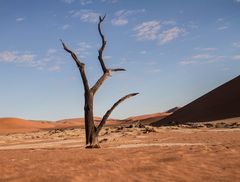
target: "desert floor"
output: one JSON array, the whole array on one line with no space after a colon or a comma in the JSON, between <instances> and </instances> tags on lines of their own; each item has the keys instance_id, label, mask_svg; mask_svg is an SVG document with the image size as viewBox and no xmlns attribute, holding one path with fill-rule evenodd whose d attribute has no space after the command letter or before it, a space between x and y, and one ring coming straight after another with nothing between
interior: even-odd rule
<instances>
[{"instance_id":1,"label":"desert floor","mask_svg":"<svg viewBox=\"0 0 240 182\"><path fill-rule=\"evenodd\" d=\"M99 139L101 143L101 149L84 149L84 130L79 128L59 129L48 130L28 133L10 134L4 134L0 135L0 181L22 181L26 182L31 181L37 182L50 181L62 181L66 182L71 181L139 181L240 181L240 129L238 124L225 125L220 123L219 125L191 125L167 127L153 128L149 126L134 125L126 126L113 126L104 128Z\"/></svg>"}]
</instances>

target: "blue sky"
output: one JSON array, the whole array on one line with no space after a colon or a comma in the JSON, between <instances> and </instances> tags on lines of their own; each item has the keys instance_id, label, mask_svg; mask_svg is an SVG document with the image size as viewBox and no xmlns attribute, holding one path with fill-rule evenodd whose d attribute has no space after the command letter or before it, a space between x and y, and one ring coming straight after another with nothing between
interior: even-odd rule
<instances>
[{"instance_id":1,"label":"blue sky","mask_svg":"<svg viewBox=\"0 0 240 182\"><path fill-rule=\"evenodd\" d=\"M78 53L79 59L86 64L86 70L89 81L92 85L101 74L101 68L97 59L97 50L100 44L100 38L97 31L97 21L99 15L108 14L102 28L107 40L107 46L104 53L105 63L108 67L124 67L128 72L115 73L106 81L96 95L94 112L96 116L102 116L105 112L116 100L130 92L141 92L138 96L128 100L117 108L110 117L115 118L124 118L129 116L164 111L176 106L182 106L229 80L239 75L240 67L240 0L140 0L40 0L0 0L0 93L0 117L17 117L29 119L42 119L53 120L83 116L83 89L79 73L74 63L68 54L62 49L59 39L63 39L70 48Z\"/></svg>"}]
</instances>

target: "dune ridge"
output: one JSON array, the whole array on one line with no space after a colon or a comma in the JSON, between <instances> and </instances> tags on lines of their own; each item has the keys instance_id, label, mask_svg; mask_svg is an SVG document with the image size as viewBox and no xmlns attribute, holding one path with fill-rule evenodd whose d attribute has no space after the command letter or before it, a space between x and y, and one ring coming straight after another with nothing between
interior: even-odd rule
<instances>
[{"instance_id":1,"label":"dune ridge","mask_svg":"<svg viewBox=\"0 0 240 182\"><path fill-rule=\"evenodd\" d=\"M190 103L183 107L178 110L171 115L167 117L151 124L154 126L157 126L182 123L191 122L206 122L224 119L240 117L240 76L237 77L229 81L209 92Z\"/></svg>"}]
</instances>

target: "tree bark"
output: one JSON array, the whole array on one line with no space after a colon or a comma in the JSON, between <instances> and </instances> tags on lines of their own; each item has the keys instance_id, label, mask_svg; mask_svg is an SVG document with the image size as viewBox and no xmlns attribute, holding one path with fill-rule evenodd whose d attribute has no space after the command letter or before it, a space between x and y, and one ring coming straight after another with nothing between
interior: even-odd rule
<instances>
[{"instance_id":1,"label":"tree bark","mask_svg":"<svg viewBox=\"0 0 240 182\"><path fill-rule=\"evenodd\" d=\"M90 91L86 92L85 93L85 104L84 108L85 114L85 128L86 140L86 144L87 148L100 148L98 141L98 135L96 135L96 128L94 122L93 105L93 93Z\"/></svg>"}]
</instances>

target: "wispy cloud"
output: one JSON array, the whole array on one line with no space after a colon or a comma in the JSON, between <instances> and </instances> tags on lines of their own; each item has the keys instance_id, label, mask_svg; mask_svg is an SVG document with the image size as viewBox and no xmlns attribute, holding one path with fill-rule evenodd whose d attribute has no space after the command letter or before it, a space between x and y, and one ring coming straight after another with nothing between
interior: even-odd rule
<instances>
[{"instance_id":1,"label":"wispy cloud","mask_svg":"<svg viewBox=\"0 0 240 182\"><path fill-rule=\"evenodd\" d=\"M62 26L62 29L65 30L69 29L71 26L68 24L66 24Z\"/></svg>"},{"instance_id":2,"label":"wispy cloud","mask_svg":"<svg viewBox=\"0 0 240 182\"><path fill-rule=\"evenodd\" d=\"M145 9L139 9L137 10L120 10L116 12L115 13L115 18L112 19L111 22L113 25L119 26L126 25L128 22L128 17L132 15L135 15L136 14L145 12Z\"/></svg>"},{"instance_id":3,"label":"wispy cloud","mask_svg":"<svg viewBox=\"0 0 240 182\"><path fill-rule=\"evenodd\" d=\"M24 63L28 62L26 63L32 62L35 56L34 54L28 53L22 53L18 51L2 51L4 52L0 52L0 62L15 63Z\"/></svg>"},{"instance_id":4,"label":"wispy cloud","mask_svg":"<svg viewBox=\"0 0 240 182\"><path fill-rule=\"evenodd\" d=\"M224 67L222 70L222 71L227 72L231 69L228 67Z\"/></svg>"},{"instance_id":5,"label":"wispy cloud","mask_svg":"<svg viewBox=\"0 0 240 182\"><path fill-rule=\"evenodd\" d=\"M90 0L80 0L80 4L83 5L87 5L92 3L94 1Z\"/></svg>"},{"instance_id":6,"label":"wispy cloud","mask_svg":"<svg viewBox=\"0 0 240 182\"><path fill-rule=\"evenodd\" d=\"M227 57L225 56L221 56L206 54L195 54L197 55L192 55L192 56L181 61L180 60L180 64L184 65L197 64L208 64L217 62L226 60Z\"/></svg>"},{"instance_id":7,"label":"wispy cloud","mask_svg":"<svg viewBox=\"0 0 240 182\"><path fill-rule=\"evenodd\" d=\"M58 65L55 65L51 66L48 70L52 72L57 72L61 70L61 67Z\"/></svg>"},{"instance_id":8,"label":"wispy cloud","mask_svg":"<svg viewBox=\"0 0 240 182\"><path fill-rule=\"evenodd\" d=\"M240 42L234 42L233 45L233 47L238 48L240 48Z\"/></svg>"},{"instance_id":9,"label":"wispy cloud","mask_svg":"<svg viewBox=\"0 0 240 182\"><path fill-rule=\"evenodd\" d=\"M23 52L19 51L4 51L0 52L0 62L3 62L7 64L14 64L18 66L21 66L35 68L41 70L46 69L44 70L55 71L53 70L57 71L56 67L58 67L58 72L60 69L60 65L64 63L63 62L60 57L61 56L57 55L57 50L52 48L47 50L45 56L44 56L41 58L36 58L38 57L36 54L30 53L27 51ZM55 67L54 69L52 68Z\"/></svg>"},{"instance_id":10,"label":"wispy cloud","mask_svg":"<svg viewBox=\"0 0 240 182\"><path fill-rule=\"evenodd\" d=\"M106 3L117 3L119 1L117 0L101 0L101 2Z\"/></svg>"},{"instance_id":11,"label":"wispy cloud","mask_svg":"<svg viewBox=\"0 0 240 182\"><path fill-rule=\"evenodd\" d=\"M154 68L154 69L148 71L151 73L160 73L161 71L162 70L158 68Z\"/></svg>"},{"instance_id":12,"label":"wispy cloud","mask_svg":"<svg viewBox=\"0 0 240 182\"><path fill-rule=\"evenodd\" d=\"M64 2L68 4L70 4L76 1L74 0L61 0Z\"/></svg>"},{"instance_id":13,"label":"wispy cloud","mask_svg":"<svg viewBox=\"0 0 240 182\"><path fill-rule=\"evenodd\" d=\"M166 30L161 32L161 27L167 25L175 25L175 22L167 21L162 21L162 24L160 21L155 20L151 21L144 22L138 25L134 28L135 34L134 34L137 38L139 40L157 40L161 46L168 43L179 37L185 33L185 30L182 28L176 26L171 28L166 29Z\"/></svg>"},{"instance_id":14,"label":"wispy cloud","mask_svg":"<svg viewBox=\"0 0 240 182\"><path fill-rule=\"evenodd\" d=\"M69 12L73 15L71 16L74 17L81 18L79 19L83 22L88 22L93 23L97 22L100 15L100 14L96 12L93 10L82 10L78 11L73 11Z\"/></svg>"},{"instance_id":15,"label":"wispy cloud","mask_svg":"<svg viewBox=\"0 0 240 182\"><path fill-rule=\"evenodd\" d=\"M231 58L234 60L240 60L240 55L236 55Z\"/></svg>"},{"instance_id":16,"label":"wispy cloud","mask_svg":"<svg viewBox=\"0 0 240 182\"><path fill-rule=\"evenodd\" d=\"M206 47L200 48L202 47L198 47L193 49L196 49L194 50L203 51L216 51L217 49L218 48L210 47Z\"/></svg>"},{"instance_id":17,"label":"wispy cloud","mask_svg":"<svg viewBox=\"0 0 240 182\"><path fill-rule=\"evenodd\" d=\"M229 22L224 18L220 17L222 18L219 18L216 20L217 30L222 31L223 31L229 28L230 26L230 22Z\"/></svg>"},{"instance_id":18,"label":"wispy cloud","mask_svg":"<svg viewBox=\"0 0 240 182\"><path fill-rule=\"evenodd\" d=\"M172 20L166 20L161 23L164 25L176 25L176 21Z\"/></svg>"},{"instance_id":19,"label":"wispy cloud","mask_svg":"<svg viewBox=\"0 0 240 182\"><path fill-rule=\"evenodd\" d=\"M207 54L196 54L198 55L194 55L193 54L192 59L208 59L212 57L211 55Z\"/></svg>"},{"instance_id":20,"label":"wispy cloud","mask_svg":"<svg viewBox=\"0 0 240 182\"><path fill-rule=\"evenodd\" d=\"M85 56L90 53L87 51L92 48L91 44L90 44L86 42L81 42L79 43L78 44L78 45L76 49L76 52L79 54L81 54L81 56Z\"/></svg>"},{"instance_id":21,"label":"wispy cloud","mask_svg":"<svg viewBox=\"0 0 240 182\"><path fill-rule=\"evenodd\" d=\"M111 56L107 55L102 58L105 60L109 60L113 57Z\"/></svg>"},{"instance_id":22,"label":"wispy cloud","mask_svg":"<svg viewBox=\"0 0 240 182\"><path fill-rule=\"evenodd\" d=\"M191 29L198 29L199 27L199 26L196 22L192 21L190 21L187 23L187 27L189 27Z\"/></svg>"},{"instance_id":23,"label":"wispy cloud","mask_svg":"<svg viewBox=\"0 0 240 182\"><path fill-rule=\"evenodd\" d=\"M177 27L173 27L175 28L172 28L168 30L165 31L159 35L159 41L161 45L168 43L173 40L177 38L182 35L184 35L182 34L186 31L184 29Z\"/></svg>"},{"instance_id":24,"label":"wispy cloud","mask_svg":"<svg viewBox=\"0 0 240 182\"><path fill-rule=\"evenodd\" d=\"M144 51L140 51L140 54L147 54L147 51L143 50Z\"/></svg>"},{"instance_id":25,"label":"wispy cloud","mask_svg":"<svg viewBox=\"0 0 240 182\"><path fill-rule=\"evenodd\" d=\"M53 55L53 54L57 53L57 50L53 48L49 48L47 51L47 56Z\"/></svg>"},{"instance_id":26,"label":"wispy cloud","mask_svg":"<svg viewBox=\"0 0 240 182\"><path fill-rule=\"evenodd\" d=\"M141 23L143 24L137 25L134 29L135 33L135 37L136 36L138 40L156 40L158 37L159 32L161 27L160 25L160 21L155 21L155 20L153 21L149 21Z\"/></svg>"},{"instance_id":27,"label":"wispy cloud","mask_svg":"<svg viewBox=\"0 0 240 182\"><path fill-rule=\"evenodd\" d=\"M25 18L21 17L20 17L16 18L17 23L18 22L21 22L25 20Z\"/></svg>"},{"instance_id":28,"label":"wispy cloud","mask_svg":"<svg viewBox=\"0 0 240 182\"><path fill-rule=\"evenodd\" d=\"M128 20L123 18L115 18L111 20L111 22L113 25L120 26L128 24Z\"/></svg>"},{"instance_id":29,"label":"wispy cloud","mask_svg":"<svg viewBox=\"0 0 240 182\"><path fill-rule=\"evenodd\" d=\"M223 25L225 26L221 26L217 28L217 29L221 31L224 30L228 29L230 27Z\"/></svg>"}]
</instances>

